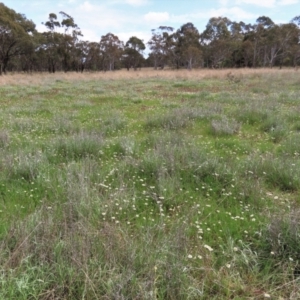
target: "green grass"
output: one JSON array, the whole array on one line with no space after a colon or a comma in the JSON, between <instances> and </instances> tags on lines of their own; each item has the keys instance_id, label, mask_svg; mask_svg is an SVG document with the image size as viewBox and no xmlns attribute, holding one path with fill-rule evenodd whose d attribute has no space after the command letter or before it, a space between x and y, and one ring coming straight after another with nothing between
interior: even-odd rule
<instances>
[{"instance_id":1,"label":"green grass","mask_svg":"<svg viewBox=\"0 0 300 300\"><path fill-rule=\"evenodd\" d=\"M207 78L200 81L162 78L101 80L87 79L83 81L49 79L43 85L0 86L0 218L0 299L262 299L269 296L273 299L297 299L300 294L299 281L299 221L300 169L299 118L296 113L299 105L300 92L296 84L300 79L297 72L291 76L265 73L258 76L245 75L234 82L226 77Z\"/></svg>"}]
</instances>

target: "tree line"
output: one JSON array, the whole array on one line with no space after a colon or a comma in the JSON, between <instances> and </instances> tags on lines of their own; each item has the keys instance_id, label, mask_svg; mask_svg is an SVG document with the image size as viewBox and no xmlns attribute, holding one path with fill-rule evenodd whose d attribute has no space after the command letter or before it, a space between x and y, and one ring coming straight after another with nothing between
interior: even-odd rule
<instances>
[{"instance_id":1,"label":"tree line","mask_svg":"<svg viewBox=\"0 0 300 300\"><path fill-rule=\"evenodd\" d=\"M206 68L225 68L291 66L296 67L300 60L300 16L296 16L289 23L281 24L275 24L269 17L263 16L259 17L254 24L232 21L225 17L216 17L210 18L204 31L200 33L193 23L189 22L183 25L177 30L169 26L162 26L152 30L152 38L145 44L143 40L133 36L125 43L112 33L108 33L100 38L99 42L84 41L82 33L72 16L64 12L58 14L50 13L48 19L43 23L45 27L45 32L38 32L33 21L27 19L25 15L17 12L0 3L0 75L8 71L41 72L46 71L52 73L59 71L109 71L122 68L133 69L135 70L142 67L151 67L163 69L167 67L176 69L185 68L190 69L199 67ZM149 52L148 59L142 54L148 45Z\"/></svg>"}]
</instances>

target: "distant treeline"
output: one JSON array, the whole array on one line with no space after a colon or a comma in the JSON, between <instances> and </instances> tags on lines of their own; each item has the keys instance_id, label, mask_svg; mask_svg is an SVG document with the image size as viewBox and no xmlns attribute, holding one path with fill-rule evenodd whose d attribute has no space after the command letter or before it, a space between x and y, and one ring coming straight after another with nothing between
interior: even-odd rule
<instances>
[{"instance_id":1,"label":"distant treeline","mask_svg":"<svg viewBox=\"0 0 300 300\"><path fill-rule=\"evenodd\" d=\"M177 30L168 26L162 26L152 31L152 37L145 45L144 41L134 36L125 43L112 33L108 33L102 36L99 42L91 42L82 40L82 33L72 17L63 11L59 13L60 19L55 13L50 13L48 18L45 22L45 32L38 32L33 21L27 19L25 15L17 12L0 3L0 74L10 71L38 72L47 71L53 73L57 71L105 71L123 68L134 69L145 67L163 68L167 67L176 69L183 68L191 69L196 67L213 68L222 68L291 66L296 67L300 60L300 16L296 16L287 24L275 24L269 17L263 16L258 18L255 24L247 24L243 22L234 22L225 17L214 17L209 20L206 28L202 33L190 22L183 25ZM148 58L142 56L147 44L150 51Z\"/></svg>"}]
</instances>

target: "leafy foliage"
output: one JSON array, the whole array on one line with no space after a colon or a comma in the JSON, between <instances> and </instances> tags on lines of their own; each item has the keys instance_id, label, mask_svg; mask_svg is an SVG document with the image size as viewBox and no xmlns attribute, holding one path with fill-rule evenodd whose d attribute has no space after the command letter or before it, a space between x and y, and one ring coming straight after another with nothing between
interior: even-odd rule
<instances>
[{"instance_id":1,"label":"leafy foliage","mask_svg":"<svg viewBox=\"0 0 300 300\"><path fill-rule=\"evenodd\" d=\"M254 24L247 24L242 21L238 22L232 21L226 17L215 16L209 19L205 29L201 34L191 21L186 23L176 30L169 26L160 26L152 31L152 38L146 43L150 51L146 60L143 52L146 48L144 41L135 36L130 37L125 44L114 34L110 32L102 36L99 42L91 42L82 40L82 34L73 17L62 11L58 14L50 13L48 19L44 24L47 30L42 33L36 31L34 23L23 14L18 13L1 3L0 8L0 74L9 70L13 70L30 72L35 71L48 71L52 73L59 71L72 71L81 72L85 70L94 71L112 71L124 67L128 70L151 66L155 69L174 68L178 69L185 68L189 70L200 67L214 68L257 67L292 66L297 68L300 58L299 31L299 16L294 17L288 24L275 24L268 16L260 16Z\"/></svg>"}]
</instances>

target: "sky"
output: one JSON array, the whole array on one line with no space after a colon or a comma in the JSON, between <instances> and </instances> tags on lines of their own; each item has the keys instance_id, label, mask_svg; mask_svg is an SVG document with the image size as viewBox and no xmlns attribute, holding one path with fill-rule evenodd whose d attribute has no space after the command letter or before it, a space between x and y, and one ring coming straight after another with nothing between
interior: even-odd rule
<instances>
[{"instance_id":1,"label":"sky","mask_svg":"<svg viewBox=\"0 0 300 300\"><path fill-rule=\"evenodd\" d=\"M32 20L36 25L37 30L42 32L46 30L42 22L46 22L50 13L56 13L61 21L59 12L62 11L73 17L76 23L80 28L83 34L82 40L94 41L99 42L102 36L110 32L118 36L124 43L132 36L136 36L147 43L151 37L151 29L155 29L162 25L172 27L176 30L184 24L188 22L192 22L200 33L204 31L207 23L211 17L226 17L233 21L242 21L246 23L254 23L259 16L268 16L276 23L286 23L296 16L300 15L300 0L0 0L8 7L19 13L25 14L27 18Z\"/></svg>"}]
</instances>

